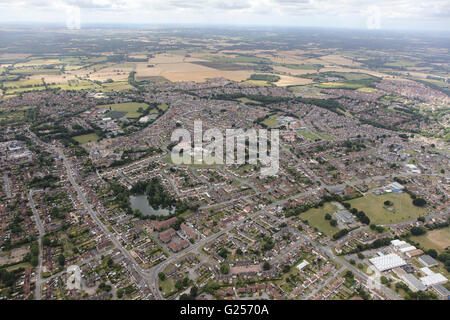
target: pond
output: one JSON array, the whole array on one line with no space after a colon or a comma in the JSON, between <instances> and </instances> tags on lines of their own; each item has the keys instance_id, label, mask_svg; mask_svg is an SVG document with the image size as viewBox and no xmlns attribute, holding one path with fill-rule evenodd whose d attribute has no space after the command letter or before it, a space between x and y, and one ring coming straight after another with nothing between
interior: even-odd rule
<instances>
[{"instance_id":1,"label":"pond","mask_svg":"<svg viewBox=\"0 0 450 320\"><path fill-rule=\"evenodd\" d=\"M130 199L130 201L131 207L133 211L137 209L140 210L141 213L146 216L154 215L161 216L166 216L171 214L174 212L174 208L170 209L172 210L166 209L160 209L156 210L148 203L147 196L145 195L131 195L129 199Z\"/></svg>"}]
</instances>

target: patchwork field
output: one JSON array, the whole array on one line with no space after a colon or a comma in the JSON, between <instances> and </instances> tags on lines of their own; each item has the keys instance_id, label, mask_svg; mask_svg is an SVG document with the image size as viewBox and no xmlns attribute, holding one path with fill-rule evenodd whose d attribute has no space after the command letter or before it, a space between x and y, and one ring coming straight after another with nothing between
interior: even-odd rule
<instances>
[{"instance_id":1,"label":"patchwork field","mask_svg":"<svg viewBox=\"0 0 450 320\"><path fill-rule=\"evenodd\" d=\"M351 203L351 206L365 212L370 219L371 223L387 225L388 224L392 224L414 220L421 216L425 216L427 212L426 208L417 207L412 204L412 200L408 194L404 193L400 194L392 193L381 195L369 194L361 198L354 199L346 202ZM384 204L385 201L391 201L393 204L393 209L391 212Z\"/></svg>"}]
</instances>

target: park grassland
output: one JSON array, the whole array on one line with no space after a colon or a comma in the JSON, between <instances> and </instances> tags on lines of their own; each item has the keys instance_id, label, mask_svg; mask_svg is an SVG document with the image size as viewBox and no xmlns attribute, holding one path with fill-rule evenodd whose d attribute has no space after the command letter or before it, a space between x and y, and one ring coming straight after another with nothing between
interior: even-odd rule
<instances>
[{"instance_id":1,"label":"park grassland","mask_svg":"<svg viewBox=\"0 0 450 320\"><path fill-rule=\"evenodd\" d=\"M267 127L272 128L270 127L275 127L279 125L278 116L278 115L274 114L276 115L272 115L266 119L261 123L265 124Z\"/></svg>"},{"instance_id":2,"label":"park grassland","mask_svg":"<svg viewBox=\"0 0 450 320\"><path fill-rule=\"evenodd\" d=\"M111 104L103 105L99 106L106 109L110 109L116 111L122 112L126 112L125 118L137 118L139 117L143 114L137 110L141 109L144 110L149 106L145 103L127 102L128 103Z\"/></svg>"},{"instance_id":3,"label":"park grassland","mask_svg":"<svg viewBox=\"0 0 450 320\"><path fill-rule=\"evenodd\" d=\"M309 130L308 128L301 128L296 131L304 137L308 139L310 139L314 141L316 140L320 140L320 138Z\"/></svg>"},{"instance_id":4,"label":"park grassland","mask_svg":"<svg viewBox=\"0 0 450 320\"><path fill-rule=\"evenodd\" d=\"M331 226L330 221L325 219L325 216L327 213L331 215L339 209L336 206L330 203L325 203L322 207L310 209L300 215L302 220L307 220L309 225L316 228L320 232L330 237L340 230L339 228Z\"/></svg>"},{"instance_id":5,"label":"park grassland","mask_svg":"<svg viewBox=\"0 0 450 320\"><path fill-rule=\"evenodd\" d=\"M369 194L363 197L347 201L352 207L365 212L370 219L371 223L387 225L414 220L421 216L425 216L427 212L426 208L417 207L412 204L412 200L408 194L404 193L400 194L394 193L386 193L388 194L381 195ZM386 201L392 201L394 209L392 211L388 210L384 203Z\"/></svg>"},{"instance_id":6,"label":"park grassland","mask_svg":"<svg viewBox=\"0 0 450 320\"><path fill-rule=\"evenodd\" d=\"M420 236L411 236L411 240L420 244L420 246L426 249L434 249L440 253L444 252L446 248L450 246L450 227L446 227L446 228L429 231L425 234Z\"/></svg>"},{"instance_id":7,"label":"park grassland","mask_svg":"<svg viewBox=\"0 0 450 320\"><path fill-rule=\"evenodd\" d=\"M87 134L73 137L74 140L81 144L83 144L91 142L98 141L99 140L99 136L97 134L93 133L89 134Z\"/></svg>"}]
</instances>

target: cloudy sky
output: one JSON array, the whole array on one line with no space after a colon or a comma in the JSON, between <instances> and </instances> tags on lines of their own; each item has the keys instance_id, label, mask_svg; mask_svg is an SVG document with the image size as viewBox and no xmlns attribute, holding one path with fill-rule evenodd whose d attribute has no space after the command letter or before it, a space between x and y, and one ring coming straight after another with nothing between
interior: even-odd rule
<instances>
[{"instance_id":1,"label":"cloudy sky","mask_svg":"<svg viewBox=\"0 0 450 320\"><path fill-rule=\"evenodd\" d=\"M151 24L174 23L201 24L257 25L278 26L310 26L379 29L419 29L450 30L450 0L0 0L0 22L58 22L77 27L90 23L140 23Z\"/></svg>"}]
</instances>

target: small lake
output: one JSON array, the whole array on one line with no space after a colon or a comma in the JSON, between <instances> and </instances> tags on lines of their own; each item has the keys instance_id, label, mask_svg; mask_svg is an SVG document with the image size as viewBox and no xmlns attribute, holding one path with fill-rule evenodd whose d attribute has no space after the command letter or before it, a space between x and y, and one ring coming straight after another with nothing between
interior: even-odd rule
<instances>
[{"instance_id":1,"label":"small lake","mask_svg":"<svg viewBox=\"0 0 450 320\"><path fill-rule=\"evenodd\" d=\"M130 199L130 202L132 210L134 210L139 209L142 214L146 216L153 215L162 216L166 216L173 213L174 211L174 207L172 210L164 209L160 209L156 210L148 203L147 196L145 195L131 195L129 199Z\"/></svg>"}]
</instances>

